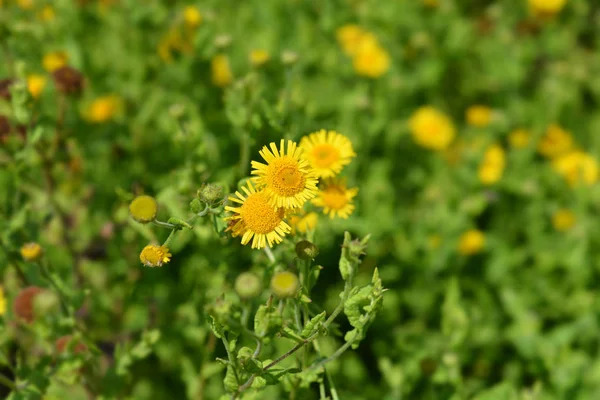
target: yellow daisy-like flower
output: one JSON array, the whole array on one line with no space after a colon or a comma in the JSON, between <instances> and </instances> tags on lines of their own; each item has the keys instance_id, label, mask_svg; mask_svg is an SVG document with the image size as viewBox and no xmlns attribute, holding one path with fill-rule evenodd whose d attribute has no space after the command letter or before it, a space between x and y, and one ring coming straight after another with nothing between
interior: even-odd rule
<instances>
[{"instance_id":1,"label":"yellow daisy-like flower","mask_svg":"<svg viewBox=\"0 0 600 400\"><path fill-rule=\"evenodd\" d=\"M332 219L337 216L346 220L353 211L355 207L352 203L352 199L358 194L358 188L352 188L348 189L344 180L336 179L329 179L324 182L323 188L319 190L318 197L311 201L315 205L323 208L323 212L328 215Z\"/></svg>"},{"instance_id":2,"label":"yellow daisy-like flower","mask_svg":"<svg viewBox=\"0 0 600 400\"><path fill-rule=\"evenodd\" d=\"M389 69L391 64L391 60L388 52L379 43L370 41L363 41L356 52L353 57L353 66L356 73L369 78L378 78L385 74Z\"/></svg>"},{"instance_id":3,"label":"yellow daisy-like flower","mask_svg":"<svg viewBox=\"0 0 600 400\"><path fill-rule=\"evenodd\" d=\"M140 254L140 260L145 266L150 267L160 267L169 262L170 260L171 254L166 246L160 246L151 244L145 247Z\"/></svg>"},{"instance_id":4,"label":"yellow daisy-like flower","mask_svg":"<svg viewBox=\"0 0 600 400\"><path fill-rule=\"evenodd\" d=\"M270 56L267 50L261 49L255 49L250 52L249 57L250 62L252 66L257 67L259 67L263 65L269 61L270 57Z\"/></svg>"},{"instance_id":5,"label":"yellow daisy-like flower","mask_svg":"<svg viewBox=\"0 0 600 400\"><path fill-rule=\"evenodd\" d=\"M95 123L102 123L110 120L119 112L122 107L122 101L120 97L116 95L108 95L99 97L93 100L86 109L83 114L84 118L90 122Z\"/></svg>"},{"instance_id":6,"label":"yellow daisy-like flower","mask_svg":"<svg viewBox=\"0 0 600 400\"><path fill-rule=\"evenodd\" d=\"M517 149L521 149L526 147L529 145L531 137L531 133L524 129L519 128L512 131L509 135L508 140L511 147Z\"/></svg>"},{"instance_id":7,"label":"yellow daisy-like flower","mask_svg":"<svg viewBox=\"0 0 600 400\"><path fill-rule=\"evenodd\" d=\"M532 14L541 17L551 17L555 15L561 11L566 4L568 0L528 0L529 7Z\"/></svg>"},{"instance_id":8,"label":"yellow daisy-like flower","mask_svg":"<svg viewBox=\"0 0 600 400\"><path fill-rule=\"evenodd\" d=\"M40 259L42 255L43 251L42 247L37 243L31 242L23 245L20 249L21 255L25 261L36 261Z\"/></svg>"},{"instance_id":9,"label":"yellow daisy-like flower","mask_svg":"<svg viewBox=\"0 0 600 400\"><path fill-rule=\"evenodd\" d=\"M7 305L7 301L4 292L3 288L0 285L0 316L5 314L6 313Z\"/></svg>"},{"instance_id":10,"label":"yellow daisy-like flower","mask_svg":"<svg viewBox=\"0 0 600 400\"><path fill-rule=\"evenodd\" d=\"M199 10L194 6L185 6L183 13L183 18L185 23L187 27L192 28L192 29L198 27L202 22L202 16Z\"/></svg>"},{"instance_id":11,"label":"yellow daisy-like flower","mask_svg":"<svg viewBox=\"0 0 600 400\"><path fill-rule=\"evenodd\" d=\"M576 223L576 217L574 213L568 209L559 209L553 214L552 219L552 224L555 230L559 232L565 232L571 229Z\"/></svg>"},{"instance_id":12,"label":"yellow daisy-like flower","mask_svg":"<svg viewBox=\"0 0 600 400\"><path fill-rule=\"evenodd\" d=\"M363 29L357 25L353 24L348 24L341 27L336 30L336 37L338 42L341 46L346 54L351 56L355 54L358 50L362 43L367 40L370 41L376 41L375 37L367 32Z\"/></svg>"},{"instance_id":13,"label":"yellow daisy-like flower","mask_svg":"<svg viewBox=\"0 0 600 400\"><path fill-rule=\"evenodd\" d=\"M477 127L485 127L489 125L492 119L493 112L491 108L483 105L475 105L468 108L466 112L466 120L469 125Z\"/></svg>"},{"instance_id":14,"label":"yellow daisy-like flower","mask_svg":"<svg viewBox=\"0 0 600 400\"><path fill-rule=\"evenodd\" d=\"M576 186L580 184L591 185L596 183L599 178L599 169L597 160L589 154L582 151L573 151L555 158L552 162L553 169L557 172L572 186Z\"/></svg>"},{"instance_id":15,"label":"yellow daisy-like flower","mask_svg":"<svg viewBox=\"0 0 600 400\"><path fill-rule=\"evenodd\" d=\"M479 167L478 173L479 179L483 184L488 185L494 184L500 180L503 174L506 164L506 159L505 152L500 145L495 144L489 147L484 154L484 158Z\"/></svg>"},{"instance_id":16,"label":"yellow daisy-like flower","mask_svg":"<svg viewBox=\"0 0 600 400\"><path fill-rule=\"evenodd\" d=\"M58 69L66 65L68 60L68 56L65 52L60 51L56 52L47 53L43 58L42 63L45 70L49 72L53 72Z\"/></svg>"},{"instance_id":17,"label":"yellow daisy-like flower","mask_svg":"<svg viewBox=\"0 0 600 400\"><path fill-rule=\"evenodd\" d=\"M424 106L414 112L409 121L409 126L414 142L425 148L433 150L444 150L449 147L455 136L456 132L452 121L447 115L433 107L429 106Z\"/></svg>"},{"instance_id":18,"label":"yellow daisy-like flower","mask_svg":"<svg viewBox=\"0 0 600 400\"><path fill-rule=\"evenodd\" d=\"M351 141L345 136L334 131L326 131L322 129L318 131L302 138L300 142L300 146L303 151L303 157L307 159L317 176L323 178L332 177L340 173L343 167L351 162L351 159L357 155L353 150Z\"/></svg>"},{"instance_id":19,"label":"yellow daisy-like flower","mask_svg":"<svg viewBox=\"0 0 600 400\"><path fill-rule=\"evenodd\" d=\"M314 230L317 224L318 220L318 214L314 212L304 213L289 216L289 221L292 228L292 235L296 235L296 232L305 233Z\"/></svg>"},{"instance_id":20,"label":"yellow daisy-like flower","mask_svg":"<svg viewBox=\"0 0 600 400\"><path fill-rule=\"evenodd\" d=\"M273 292L277 297L282 298L289 298L295 296L299 288L299 280L296 274L288 271L282 271L274 274L271 280L271 288Z\"/></svg>"},{"instance_id":21,"label":"yellow daisy-like flower","mask_svg":"<svg viewBox=\"0 0 600 400\"><path fill-rule=\"evenodd\" d=\"M235 192L235 196L230 196L229 200L241 205L236 207L228 206L225 207L226 211L233 212L232 216L225 219L231 223L228 229L232 231L232 236L242 236L241 244L246 245L252 240L252 248L262 248L266 246L272 247L273 244L282 242L284 236L291 231L291 227L284 221L285 211L283 208L277 208L272 205L268 194L264 191L257 191L249 180L246 187L242 187L245 196L238 191Z\"/></svg>"},{"instance_id":22,"label":"yellow daisy-like flower","mask_svg":"<svg viewBox=\"0 0 600 400\"><path fill-rule=\"evenodd\" d=\"M268 164L252 161L251 165L255 169L250 173L257 176L252 179L260 187L264 186L264 191L272 205L276 207L294 208L301 207L306 201L315 197L317 190L317 177L307 160L301 157L302 151L295 142L288 140L286 153L285 140L281 139L279 150L275 143L270 143L270 149L265 145L259 153Z\"/></svg>"},{"instance_id":23,"label":"yellow daisy-like flower","mask_svg":"<svg viewBox=\"0 0 600 400\"><path fill-rule=\"evenodd\" d=\"M156 201L153 197L146 195L137 196L129 205L129 209L132 216L135 220L141 223L147 223L153 221L156 217L158 209L158 205Z\"/></svg>"},{"instance_id":24,"label":"yellow daisy-like flower","mask_svg":"<svg viewBox=\"0 0 600 400\"><path fill-rule=\"evenodd\" d=\"M44 89L46 85L46 77L42 75L36 74L32 74L27 77L27 86L28 90L33 98L35 99L39 98Z\"/></svg>"},{"instance_id":25,"label":"yellow daisy-like flower","mask_svg":"<svg viewBox=\"0 0 600 400\"><path fill-rule=\"evenodd\" d=\"M217 54L211 61L211 79L213 84L219 87L223 87L227 86L232 83L233 77L229 61L227 55L221 54Z\"/></svg>"},{"instance_id":26,"label":"yellow daisy-like flower","mask_svg":"<svg viewBox=\"0 0 600 400\"><path fill-rule=\"evenodd\" d=\"M480 252L484 248L485 242L485 235L480 231L476 229L470 229L461 235L458 246L458 250L460 254L467 256L475 254Z\"/></svg>"},{"instance_id":27,"label":"yellow daisy-like flower","mask_svg":"<svg viewBox=\"0 0 600 400\"><path fill-rule=\"evenodd\" d=\"M553 158L564 154L572 150L573 146L573 139L571 133L565 130L557 124L553 124L548 127L546 132L538 144L538 151L543 155L549 158Z\"/></svg>"}]
</instances>

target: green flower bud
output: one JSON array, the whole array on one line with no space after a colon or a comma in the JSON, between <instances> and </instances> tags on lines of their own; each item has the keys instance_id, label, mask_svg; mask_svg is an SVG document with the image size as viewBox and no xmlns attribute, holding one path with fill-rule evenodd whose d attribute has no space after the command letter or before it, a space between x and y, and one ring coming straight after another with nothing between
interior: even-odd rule
<instances>
[{"instance_id":1,"label":"green flower bud","mask_svg":"<svg viewBox=\"0 0 600 400\"><path fill-rule=\"evenodd\" d=\"M214 184L204 184L198 191L197 195L200 201L201 201L208 205L214 205L219 202L223 199L223 190L221 186Z\"/></svg>"},{"instance_id":2,"label":"green flower bud","mask_svg":"<svg viewBox=\"0 0 600 400\"><path fill-rule=\"evenodd\" d=\"M302 240L296 244L295 250L297 255L301 260L308 261L314 260L319 253L318 247L311 242L306 240Z\"/></svg>"},{"instance_id":3,"label":"green flower bud","mask_svg":"<svg viewBox=\"0 0 600 400\"><path fill-rule=\"evenodd\" d=\"M272 278L271 283L271 288L273 292L277 297L282 298L289 298L295 296L299 288L299 280L296 274L288 271L284 271L276 273Z\"/></svg>"},{"instance_id":4,"label":"green flower bud","mask_svg":"<svg viewBox=\"0 0 600 400\"><path fill-rule=\"evenodd\" d=\"M235 283L235 290L239 297L243 299L250 299L256 297L261 294L262 288L262 284L260 280L257 275L251 272L244 272L237 277Z\"/></svg>"},{"instance_id":5,"label":"green flower bud","mask_svg":"<svg viewBox=\"0 0 600 400\"><path fill-rule=\"evenodd\" d=\"M189 205L192 212L196 214L202 211L204 207L203 206L201 202L198 198L194 198L190 203Z\"/></svg>"}]
</instances>

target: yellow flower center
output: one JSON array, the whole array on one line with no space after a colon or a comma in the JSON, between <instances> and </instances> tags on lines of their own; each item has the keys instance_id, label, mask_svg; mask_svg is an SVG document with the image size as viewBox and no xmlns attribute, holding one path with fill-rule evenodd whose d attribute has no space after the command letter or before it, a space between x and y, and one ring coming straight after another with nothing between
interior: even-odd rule
<instances>
[{"instance_id":1,"label":"yellow flower center","mask_svg":"<svg viewBox=\"0 0 600 400\"><path fill-rule=\"evenodd\" d=\"M155 199L152 196L143 195L135 198L130 204L129 209L131 214L135 220L142 223L146 223L154 220L156 216L158 210L158 206Z\"/></svg>"},{"instance_id":2,"label":"yellow flower center","mask_svg":"<svg viewBox=\"0 0 600 400\"><path fill-rule=\"evenodd\" d=\"M258 234L267 234L274 231L277 226L281 223L284 211L283 209L276 209L269 204L267 195L262 192L250 194L244 203L240 208L240 215L246 227L251 231Z\"/></svg>"},{"instance_id":3,"label":"yellow flower center","mask_svg":"<svg viewBox=\"0 0 600 400\"><path fill-rule=\"evenodd\" d=\"M305 188L305 174L300 171L297 161L290 157L286 156L272 161L266 169L266 176L267 184L277 195L285 197L290 197L302 192Z\"/></svg>"},{"instance_id":4,"label":"yellow flower center","mask_svg":"<svg viewBox=\"0 0 600 400\"><path fill-rule=\"evenodd\" d=\"M349 202L345 192L342 188L334 186L326 188L322 194L323 202L326 206L332 209L337 210L343 209Z\"/></svg>"},{"instance_id":5,"label":"yellow flower center","mask_svg":"<svg viewBox=\"0 0 600 400\"><path fill-rule=\"evenodd\" d=\"M163 246L153 245L147 245L142 251L140 255L140 261L145 265L151 267L157 267L169 262L171 255L167 247Z\"/></svg>"},{"instance_id":6,"label":"yellow flower center","mask_svg":"<svg viewBox=\"0 0 600 400\"><path fill-rule=\"evenodd\" d=\"M340 153L338 149L334 146L328 143L323 143L315 146L312 151L312 154L314 158L314 165L319 168L329 168L333 164L340 160Z\"/></svg>"}]
</instances>

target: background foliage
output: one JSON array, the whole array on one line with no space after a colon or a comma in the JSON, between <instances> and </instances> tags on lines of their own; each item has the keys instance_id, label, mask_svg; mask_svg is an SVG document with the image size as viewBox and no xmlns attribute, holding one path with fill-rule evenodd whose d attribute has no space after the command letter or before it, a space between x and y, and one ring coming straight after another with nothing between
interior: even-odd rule
<instances>
[{"instance_id":1,"label":"background foliage","mask_svg":"<svg viewBox=\"0 0 600 400\"><path fill-rule=\"evenodd\" d=\"M164 232L134 223L126 208L135 193L155 195L163 215L187 217L189 201L203 182L218 182L231 189L248 173L249 161L264 144L282 137L295 139L322 128L334 129L351 138L358 157L346 170L350 183L360 188L354 214L347 221L319 219L315 240L322 251L317 260L324 268L313 300L333 310L342 286L336 267L344 229L359 237L372 233L368 253L357 278L367 284L377 265L387 291L382 312L357 351L347 353L329 368L342 399L453 398L503 399L512 398L596 398L600 396L597 287L600 190L596 184L570 185L537 149L551 123L560 125L593 160L600 149L600 27L600 7L591 1L572 0L555 16L536 17L524 1L277 1L209 0L194 4L171 1L22 1L0 1L0 79L13 78L12 100L0 99L0 112L10 124L0 151L0 268L8 306L1 323L2 373L10 382L16 376L29 382L20 397L85 398L90 392L109 398L218 398L223 392L223 366L214 360L226 354L211 332L203 309L223 293L231 292L235 277L244 270L265 268L266 256L216 234L208 222L181 233L170 243L174 261L159 270L141 267L139 249L154 239L164 240ZM44 250L43 265L72 298L74 314L59 317L59 299L46 298L44 318L29 326L16 323L11 306L24 281L52 289L39 264L23 261L19 249L26 242L39 242ZM359 76L336 40L336 29L351 22L374 34L391 59L389 71L377 78ZM445 152L420 148L410 136L409 119L417 109L428 104L446 112L456 128L456 139ZM52 52L63 52L85 79L81 94L64 95L42 61ZM501 144L506 158L500 180L489 186L480 182L477 171L489 145ZM55 363L52 354L55 339L80 328L90 354L72 354ZM460 236L471 228L484 232L484 246L468 256L459 250ZM464 112L476 103L492 108L491 120L483 126L468 125ZM512 147L508 136L516 127L529 130L529 142L522 148ZM46 83L39 96L23 85L33 73ZM258 67L248 57L255 49L266 49L271 59ZM214 61L217 54L226 56L231 68L231 83L223 70ZM552 220L557 210L570 211L566 229ZM189 4L200 10L201 22L195 23L183 12ZM300 398L317 398L318 393L306 390ZM275 386L264 398L280 398ZM322 344L333 348L336 338L329 337ZM97 99L112 95L102 108Z\"/></svg>"}]
</instances>

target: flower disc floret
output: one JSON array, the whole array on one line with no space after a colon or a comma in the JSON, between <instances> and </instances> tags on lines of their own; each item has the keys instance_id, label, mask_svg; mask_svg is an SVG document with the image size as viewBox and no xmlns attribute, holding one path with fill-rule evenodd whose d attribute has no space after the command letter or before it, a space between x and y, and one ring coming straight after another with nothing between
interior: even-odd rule
<instances>
[{"instance_id":1,"label":"flower disc floret","mask_svg":"<svg viewBox=\"0 0 600 400\"><path fill-rule=\"evenodd\" d=\"M232 231L232 236L242 236L242 244L247 245L252 238L252 248L264 248L267 244L270 248L275 243L280 243L285 235L291 231L291 227L284 221L285 211L282 207L275 207L271 204L268 194L263 190L257 191L250 181L246 187L242 187L243 194L236 190L235 196L228 197L230 201L240 204L238 207L226 206L226 210L233 213L233 215L225 219L232 224L228 229Z\"/></svg>"},{"instance_id":2,"label":"flower disc floret","mask_svg":"<svg viewBox=\"0 0 600 400\"><path fill-rule=\"evenodd\" d=\"M129 209L132 216L135 220L141 223L147 223L152 221L156 218L158 207L156 200L152 196L142 195L135 198L130 204Z\"/></svg>"},{"instance_id":3,"label":"flower disc floret","mask_svg":"<svg viewBox=\"0 0 600 400\"><path fill-rule=\"evenodd\" d=\"M306 201L315 197L317 190L317 177L307 161L301 157L302 151L295 142L288 140L286 153L285 141L281 139L279 150L274 142L270 144L270 150L266 145L259 153L267 163L252 161L253 175L258 175L252 179L256 185L262 188L270 203L274 207L294 208L301 207Z\"/></svg>"},{"instance_id":4,"label":"flower disc floret","mask_svg":"<svg viewBox=\"0 0 600 400\"><path fill-rule=\"evenodd\" d=\"M315 205L323 208L323 212L328 215L332 219L337 216L346 220L353 211L355 207L352 203L352 200L358 192L358 188L347 188L345 181L338 179L331 179L324 182L323 188L319 190L318 197L311 201Z\"/></svg>"},{"instance_id":5,"label":"flower disc floret","mask_svg":"<svg viewBox=\"0 0 600 400\"><path fill-rule=\"evenodd\" d=\"M30 242L23 245L20 249L21 255L25 261L36 261L40 259L42 255L43 251L42 247L37 243L33 242Z\"/></svg>"},{"instance_id":6,"label":"flower disc floret","mask_svg":"<svg viewBox=\"0 0 600 400\"><path fill-rule=\"evenodd\" d=\"M303 157L308 161L318 177L327 178L339 174L344 166L349 164L356 154L353 150L351 141L345 136L334 131L326 131L322 129L318 131L302 138L300 142L300 146L303 151Z\"/></svg>"},{"instance_id":7,"label":"flower disc floret","mask_svg":"<svg viewBox=\"0 0 600 400\"><path fill-rule=\"evenodd\" d=\"M282 298L287 298L294 297L298 291L299 285L299 280L296 274L288 271L279 272L274 274L271 280L271 288L273 292L277 297Z\"/></svg>"},{"instance_id":8,"label":"flower disc floret","mask_svg":"<svg viewBox=\"0 0 600 400\"><path fill-rule=\"evenodd\" d=\"M171 254L166 246L160 246L151 244L145 247L140 254L140 260L145 266L150 267L160 267L169 262L170 260Z\"/></svg>"}]
</instances>

